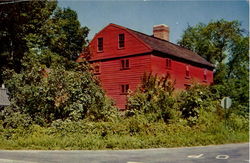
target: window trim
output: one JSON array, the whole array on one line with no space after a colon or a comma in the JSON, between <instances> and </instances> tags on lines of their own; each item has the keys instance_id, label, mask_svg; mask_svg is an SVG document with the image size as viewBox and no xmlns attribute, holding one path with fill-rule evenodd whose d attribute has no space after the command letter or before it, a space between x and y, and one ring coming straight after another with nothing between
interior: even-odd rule
<instances>
[{"instance_id":1,"label":"window trim","mask_svg":"<svg viewBox=\"0 0 250 163\"><path fill-rule=\"evenodd\" d=\"M186 65L185 76L186 79L190 79L191 77L190 72L189 65Z\"/></svg>"},{"instance_id":2,"label":"window trim","mask_svg":"<svg viewBox=\"0 0 250 163\"><path fill-rule=\"evenodd\" d=\"M124 33L120 33L119 35L118 33L118 49L124 49L125 47L125 34ZM123 40L119 39L122 38L119 36L123 36ZM121 45L122 42L123 44L123 46L119 46Z\"/></svg>"},{"instance_id":3,"label":"window trim","mask_svg":"<svg viewBox=\"0 0 250 163\"><path fill-rule=\"evenodd\" d=\"M100 66L101 65L98 64L94 65L93 69L94 71L94 75L98 75L102 73L101 72ZM96 71L96 67L98 67L98 71Z\"/></svg>"},{"instance_id":4,"label":"window trim","mask_svg":"<svg viewBox=\"0 0 250 163\"><path fill-rule=\"evenodd\" d=\"M208 81L207 76L207 69L204 69L203 74L203 82L207 82Z\"/></svg>"},{"instance_id":5,"label":"window trim","mask_svg":"<svg viewBox=\"0 0 250 163\"><path fill-rule=\"evenodd\" d=\"M98 39L97 37L97 52L103 52L104 50L104 45L103 47L104 39L103 37L99 37ZM99 43L100 38L102 41L102 46L99 46L100 44L99 45L100 41ZM98 48L102 47L101 50Z\"/></svg>"}]
</instances>

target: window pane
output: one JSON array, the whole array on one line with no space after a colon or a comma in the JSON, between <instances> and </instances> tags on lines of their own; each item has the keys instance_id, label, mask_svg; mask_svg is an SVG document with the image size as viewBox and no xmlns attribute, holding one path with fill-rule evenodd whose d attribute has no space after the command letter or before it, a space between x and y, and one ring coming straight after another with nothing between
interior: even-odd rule
<instances>
[{"instance_id":1,"label":"window pane","mask_svg":"<svg viewBox=\"0 0 250 163\"><path fill-rule=\"evenodd\" d=\"M121 85L121 93L123 94L127 94L129 89L129 85L127 84L123 84L125 85Z\"/></svg>"},{"instance_id":2,"label":"window pane","mask_svg":"<svg viewBox=\"0 0 250 163\"><path fill-rule=\"evenodd\" d=\"M129 60L121 60L121 69L129 69Z\"/></svg>"},{"instance_id":3,"label":"window pane","mask_svg":"<svg viewBox=\"0 0 250 163\"><path fill-rule=\"evenodd\" d=\"M125 47L125 38L124 34L119 34L119 48L121 48Z\"/></svg>"},{"instance_id":4,"label":"window pane","mask_svg":"<svg viewBox=\"0 0 250 163\"><path fill-rule=\"evenodd\" d=\"M129 60L126 60L126 68L129 68Z\"/></svg>"}]
</instances>

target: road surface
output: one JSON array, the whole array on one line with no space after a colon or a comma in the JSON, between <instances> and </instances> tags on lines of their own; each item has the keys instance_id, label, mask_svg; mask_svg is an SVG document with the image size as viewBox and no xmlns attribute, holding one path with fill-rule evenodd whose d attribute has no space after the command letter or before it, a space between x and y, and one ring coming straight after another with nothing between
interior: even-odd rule
<instances>
[{"instance_id":1,"label":"road surface","mask_svg":"<svg viewBox=\"0 0 250 163\"><path fill-rule=\"evenodd\" d=\"M33 150L0 150L0 163L86 163L151 163L250 163L249 158L249 143L242 143L238 144L214 145L202 147L169 148L152 149L132 150L75 150L69 151L59 150L55 151Z\"/></svg>"}]
</instances>

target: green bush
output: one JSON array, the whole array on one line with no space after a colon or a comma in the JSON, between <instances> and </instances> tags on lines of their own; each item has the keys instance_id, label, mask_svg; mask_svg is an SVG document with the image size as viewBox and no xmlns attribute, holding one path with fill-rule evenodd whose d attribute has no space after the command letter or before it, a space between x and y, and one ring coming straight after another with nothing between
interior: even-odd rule
<instances>
[{"instance_id":1,"label":"green bush","mask_svg":"<svg viewBox=\"0 0 250 163\"><path fill-rule=\"evenodd\" d=\"M59 119L64 120L69 119L75 121L86 118L93 120L108 120L116 118L116 110L111 101L107 99L97 80L96 81L90 72L87 63L75 64L74 70L67 70L62 66L56 65L52 65L49 69L39 63L35 55L29 54L24 59L23 64L25 68L21 73L16 73L12 71L6 71L6 78L9 79L5 81L6 85L10 92L10 96L12 104L11 107L18 112L30 116L35 123L42 125L48 124L55 120Z\"/></svg>"},{"instance_id":2,"label":"green bush","mask_svg":"<svg viewBox=\"0 0 250 163\"><path fill-rule=\"evenodd\" d=\"M207 114L210 114L210 116L216 116L217 118L217 114L220 110L220 108L218 100L216 100L216 95L210 87L208 86L194 84L194 85L189 88L188 90L181 92L178 98L179 107L181 112L181 117L188 120L188 121L190 125L194 125L202 121L200 116L204 116L208 118ZM204 121L208 121L211 119L208 119Z\"/></svg>"},{"instance_id":3,"label":"green bush","mask_svg":"<svg viewBox=\"0 0 250 163\"><path fill-rule=\"evenodd\" d=\"M178 117L178 113L175 105L176 101L173 95L174 87L174 83L171 81L166 77L160 77L156 75L148 74L145 73L142 78L142 83L140 87L133 93L129 95L128 102L128 109L126 113L127 116L132 116L136 114L141 114L145 115L148 119L149 120L155 122L153 121L163 120L167 123L168 123L172 120L177 118Z\"/></svg>"}]
</instances>

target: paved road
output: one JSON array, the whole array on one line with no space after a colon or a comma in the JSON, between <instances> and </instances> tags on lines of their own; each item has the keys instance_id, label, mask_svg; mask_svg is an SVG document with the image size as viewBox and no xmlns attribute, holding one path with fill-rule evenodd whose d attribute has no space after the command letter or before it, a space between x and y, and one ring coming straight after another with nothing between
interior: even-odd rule
<instances>
[{"instance_id":1,"label":"paved road","mask_svg":"<svg viewBox=\"0 0 250 163\"><path fill-rule=\"evenodd\" d=\"M85 150L63 151L49 151L27 150L16 150L12 151L4 150L0 150L0 163L249 163L249 143L243 143L239 144L232 144L212 146L200 147L172 148L149 149L137 150L103 150L95 151Z\"/></svg>"}]
</instances>

